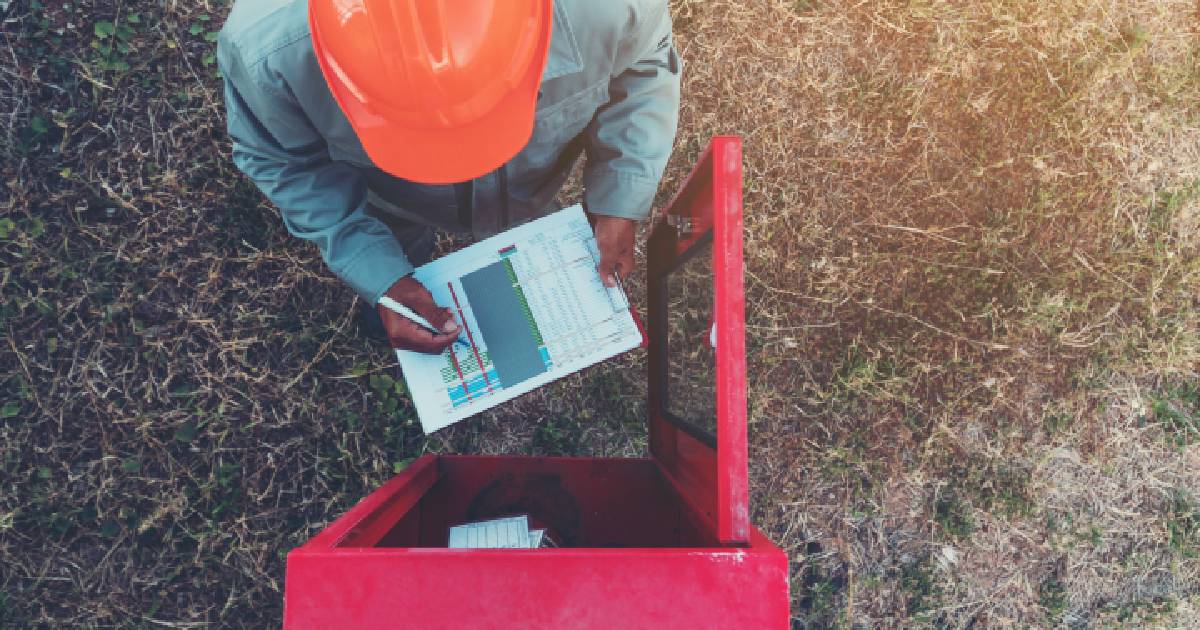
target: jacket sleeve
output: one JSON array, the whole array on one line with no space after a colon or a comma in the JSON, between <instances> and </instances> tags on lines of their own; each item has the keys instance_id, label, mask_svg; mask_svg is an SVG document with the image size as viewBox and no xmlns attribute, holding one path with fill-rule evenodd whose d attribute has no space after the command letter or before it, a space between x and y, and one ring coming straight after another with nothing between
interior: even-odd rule
<instances>
[{"instance_id":1,"label":"jacket sleeve","mask_svg":"<svg viewBox=\"0 0 1200 630\"><path fill-rule=\"evenodd\" d=\"M653 1L652 15L636 16L629 34L622 41L615 57L623 70L615 74L609 84L609 101L600 108L587 130L587 163L584 170L585 202L589 212L601 215L643 220L647 218L663 172L672 148L677 128L680 93L681 64L673 45L670 17L665 2Z\"/></svg>"},{"instance_id":2,"label":"jacket sleeve","mask_svg":"<svg viewBox=\"0 0 1200 630\"><path fill-rule=\"evenodd\" d=\"M382 222L366 214L366 186L362 174L351 165L331 161L325 143L286 86L273 85L268 77L255 76L234 51L225 45L218 48L227 110L227 127L233 143L233 161L280 210L289 233L316 244L327 266L373 305L395 281L414 269L388 228Z\"/></svg>"}]
</instances>

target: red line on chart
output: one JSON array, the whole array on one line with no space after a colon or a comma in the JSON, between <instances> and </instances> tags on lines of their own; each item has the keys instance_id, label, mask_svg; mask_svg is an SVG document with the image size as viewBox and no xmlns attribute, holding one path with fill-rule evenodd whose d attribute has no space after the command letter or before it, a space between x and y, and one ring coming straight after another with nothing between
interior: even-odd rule
<instances>
[{"instance_id":1,"label":"red line on chart","mask_svg":"<svg viewBox=\"0 0 1200 630\"><path fill-rule=\"evenodd\" d=\"M469 403L471 397L469 389L463 373L457 360L453 347L449 349L452 362L462 382L462 387Z\"/></svg>"},{"instance_id":2,"label":"red line on chart","mask_svg":"<svg viewBox=\"0 0 1200 630\"><path fill-rule=\"evenodd\" d=\"M448 287L456 308L459 314L459 319L467 333L473 353L476 359L489 392L494 392L486 373L486 369L483 364L471 331L461 307L452 283L447 281Z\"/></svg>"}]
</instances>

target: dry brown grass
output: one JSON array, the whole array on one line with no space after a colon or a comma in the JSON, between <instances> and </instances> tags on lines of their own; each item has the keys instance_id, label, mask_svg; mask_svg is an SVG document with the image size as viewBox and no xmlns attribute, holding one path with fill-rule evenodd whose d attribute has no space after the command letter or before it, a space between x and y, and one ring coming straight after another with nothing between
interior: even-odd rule
<instances>
[{"instance_id":1,"label":"dry brown grass","mask_svg":"<svg viewBox=\"0 0 1200 630\"><path fill-rule=\"evenodd\" d=\"M711 134L736 132L745 138L754 520L793 557L793 612L796 627L1194 626L1200 618L1200 231L1200 8L1184 0L772 2L674 1L679 46L687 63L682 132L663 189L673 190ZM0 143L5 194L0 197L0 291L0 625L274 625L280 612L283 555L383 480L397 464L426 451L631 454L644 447L642 357L636 353L426 439L387 380L387 352L357 339L350 292L324 272L312 250L287 237L273 212L228 163L217 82L205 60L224 3L98 2L50 8L0 1ZM105 39L92 28L99 19L131 27ZM117 37L130 51L105 48Z\"/></svg>"},{"instance_id":2,"label":"dry brown grass","mask_svg":"<svg viewBox=\"0 0 1200 630\"><path fill-rule=\"evenodd\" d=\"M1200 565L1168 547L1164 509L1174 490L1197 491L1196 449L1168 447L1146 399L1170 398L1170 384L1195 382L1200 346L1197 334L1197 185L1200 168L1196 7L1188 2L1088 2L681 3L676 13L689 70L684 146L693 150L709 133L736 132L747 137L748 233L754 362L754 475L760 522L796 554L797 616L816 626L831 623L970 625L1085 623L1103 610L1140 601L1196 595ZM1097 544L1075 544L1081 528L1099 531Z\"/></svg>"}]
</instances>

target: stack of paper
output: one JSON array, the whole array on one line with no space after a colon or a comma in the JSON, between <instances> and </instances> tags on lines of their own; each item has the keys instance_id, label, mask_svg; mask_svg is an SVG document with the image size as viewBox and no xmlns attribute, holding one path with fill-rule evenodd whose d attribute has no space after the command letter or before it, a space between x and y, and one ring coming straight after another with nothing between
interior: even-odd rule
<instances>
[{"instance_id":1,"label":"stack of paper","mask_svg":"<svg viewBox=\"0 0 1200 630\"><path fill-rule=\"evenodd\" d=\"M529 530L528 516L521 516L501 518L454 526L449 529L449 548L539 548L547 541L544 529Z\"/></svg>"}]
</instances>

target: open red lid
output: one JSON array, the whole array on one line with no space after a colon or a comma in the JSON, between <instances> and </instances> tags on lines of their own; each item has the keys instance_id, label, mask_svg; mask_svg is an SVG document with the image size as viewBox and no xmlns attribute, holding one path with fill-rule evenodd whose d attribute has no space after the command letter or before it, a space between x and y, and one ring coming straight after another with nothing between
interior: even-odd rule
<instances>
[{"instance_id":1,"label":"open red lid","mask_svg":"<svg viewBox=\"0 0 1200 630\"><path fill-rule=\"evenodd\" d=\"M741 140L736 136L716 136L652 230L648 245L649 401L650 451L662 470L723 544L742 544L748 540L747 427L743 273Z\"/></svg>"}]
</instances>

